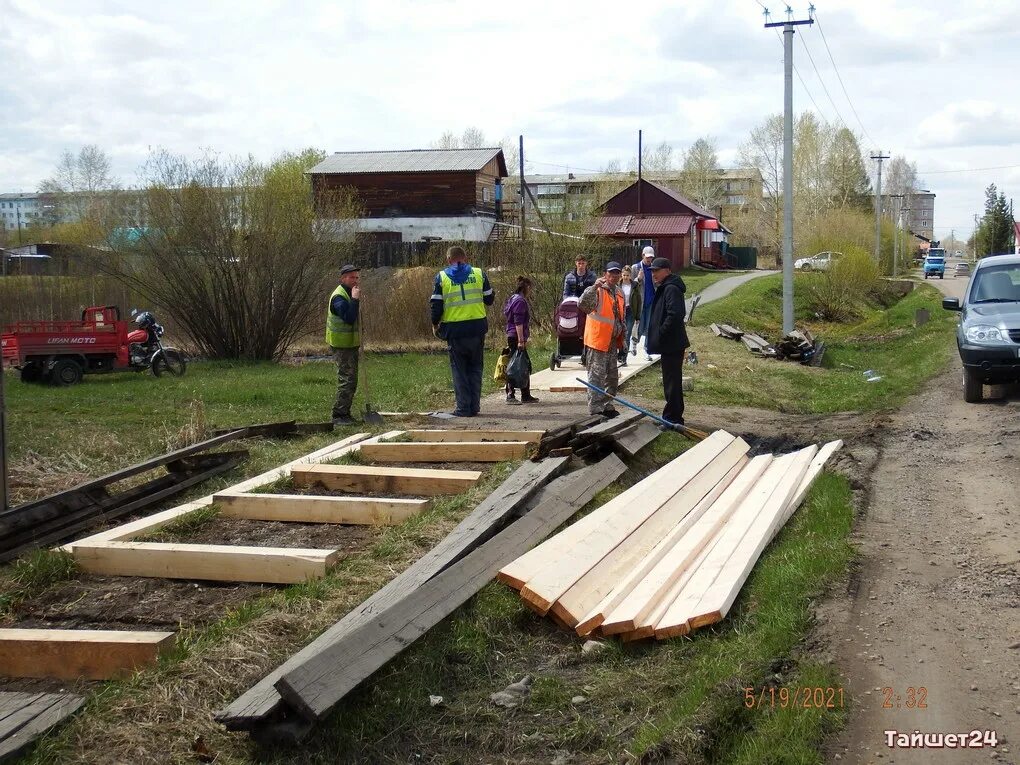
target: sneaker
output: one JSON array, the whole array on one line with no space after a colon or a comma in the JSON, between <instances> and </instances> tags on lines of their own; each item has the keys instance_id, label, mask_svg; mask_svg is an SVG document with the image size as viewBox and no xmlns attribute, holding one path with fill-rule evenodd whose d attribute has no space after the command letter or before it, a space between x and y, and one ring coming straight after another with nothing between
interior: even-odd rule
<instances>
[{"instance_id":1,"label":"sneaker","mask_svg":"<svg viewBox=\"0 0 1020 765\"><path fill-rule=\"evenodd\" d=\"M513 397L507 397L506 402L507 405L521 405L523 401L520 401Z\"/></svg>"},{"instance_id":2,"label":"sneaker","mask_svg":"<svg viewBox=\"0 0 1020 765\"><path fill-rule=\"evenodd\" d=\"M521 403L536 403L540 400L536 397L529 395L527 396L522 396Z\"/></svg>"},{"instance_id":3,"label":"sneaker","mask_svg":"<svg viewBox=\"0 0 1020 765\"><path fill-rule=\"evenodd\" d=\"M332 424L335 426L345 426L357 424L357 420L356 420L349 415L345 415L341 416L335 417L332 420Z\"/></svg>"}]
</instances>

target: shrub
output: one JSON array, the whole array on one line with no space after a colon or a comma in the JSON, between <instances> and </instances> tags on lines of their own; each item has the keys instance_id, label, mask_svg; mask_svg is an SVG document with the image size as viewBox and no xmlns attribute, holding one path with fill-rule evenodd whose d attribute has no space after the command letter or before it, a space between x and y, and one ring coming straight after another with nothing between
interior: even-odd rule
<instances>
[{"instance_id":1,"label":"shrub","mask_svg":"<svg viewBox=\"0 0 1020 765\"><path fill-rule=\"evenodd\" d=\"M811 299L811 308L826 321L847 322L860 316L862 308L881 286L881 273L878 265L869 253L856 245L844 248L842 257L837 258L829 269L809 288Z\"/></svg>"}]
</instances>

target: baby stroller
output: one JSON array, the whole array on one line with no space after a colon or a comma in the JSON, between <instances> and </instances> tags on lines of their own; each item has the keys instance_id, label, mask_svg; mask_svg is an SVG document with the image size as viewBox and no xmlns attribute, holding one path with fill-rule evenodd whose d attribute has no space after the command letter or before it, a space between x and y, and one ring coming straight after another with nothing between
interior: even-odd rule
<instances>
[{"instance_id":1,"label":"baby stroller","mask_svg":"<svg viewBox=\"0 0 1020 765\"><path fill-rule=\"evenodd\" d=\"M582 365L584 364L584 346L583 341L586 315L579 307L579 299L574 297L564 298L555 311L553 320L557 342L557 349L551 354L550 369L554 370L562 365L563 361L571 357L577 357Z\"/></svg>"}]
</instances>

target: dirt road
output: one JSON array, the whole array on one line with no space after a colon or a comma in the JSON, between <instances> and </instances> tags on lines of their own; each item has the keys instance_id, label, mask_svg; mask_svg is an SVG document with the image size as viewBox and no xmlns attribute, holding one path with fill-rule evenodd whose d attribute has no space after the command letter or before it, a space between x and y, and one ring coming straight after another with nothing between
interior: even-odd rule
<instances>
[{"instance_id":1,"label":"dirt road","mask_svg":"<svg viewBox=\"0 0 1020 765\"><path fill-rule=\"evenodd\" d=\"M975 405L963 403L958 359L948 372L934 380L889 422L864 515L857 532L862 561L848 598L829 603L821 611L822 629L846 680L847 695L857 706L845 731L829 748L830 763L1019 763L1020 754L1020 398L1016 394ZM974 730L997 732L997 748L920 750L890 749L886 732L967 733ZM966 280L949 278L933 283L948 295L962 296Z\"/></svg>"}]
</instances>

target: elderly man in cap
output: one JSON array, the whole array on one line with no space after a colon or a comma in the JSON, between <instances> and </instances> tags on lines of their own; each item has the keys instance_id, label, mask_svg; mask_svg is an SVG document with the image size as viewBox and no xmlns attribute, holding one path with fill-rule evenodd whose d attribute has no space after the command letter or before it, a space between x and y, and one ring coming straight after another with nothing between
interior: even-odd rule
<instances>
[{"instance_id":1,"label":"elderly man in cap","mask_svg":"<svg viewBox=\"0 0 1020 765\"><path fill-rule=\"evenodd\" d=\"M684 354L690 343L685 328L685 283L676 275L672 274L670 261L664 258L655 258L650 267L655 289L651 310L647 339L649 352L661 355L660 361L665 399L663 419L675 424L684 424L684 402L682 384Z\"/></svg>"},{"instance_id":2,"label":"elderly man in cap","mask_svg":"<svg viewBox=\"0 0 1020 765\"><path fill-rule=\"evenodd\" d=\"M650 268L655 256L654 248L646 245L643 249L641 262L632 266L632 277L640 294L637 302L641 307L641 312L637 322L637 337L632 339L631 354L636 355L640 339L644 338L644 347L646 359L650 361L651 357L647 342L649 318L655 289Z\"/></svg>"},{"instance_id":3,"label":"elderly man in cap","mask_svg":"<svg viewBox=\"0 0 1020 765\"><path fill-rule=\"evenodd\" d=\"M326 341L337 360L337 391L332 413L333 425L349 425L357 422L351 415L351 408L357 385L360 342L359 311L360 292L359 281L359 268L348 263L340 269L340 283L331 295L328 305L326 323Z\"/></svg>"},{"instance_id":4,"label":"elderly man in cap","mask_svg":"<svg viewBox=\"0 0 1020 765\"><path fill-rule=\"evenodd\" d=\"M625 298L619 286L622 270L620 263L610 262L606 268L605 274L583 292L579 301L579 308L587 314L584 333L584 341L589 382L615 396L619 383L618 368L618 351L626 346L624 337L626 329ZM604 414L609 417L615 417L618 413L607 396L590 389L588 393L589 414Z\"/></svg>"}]
</instances>

